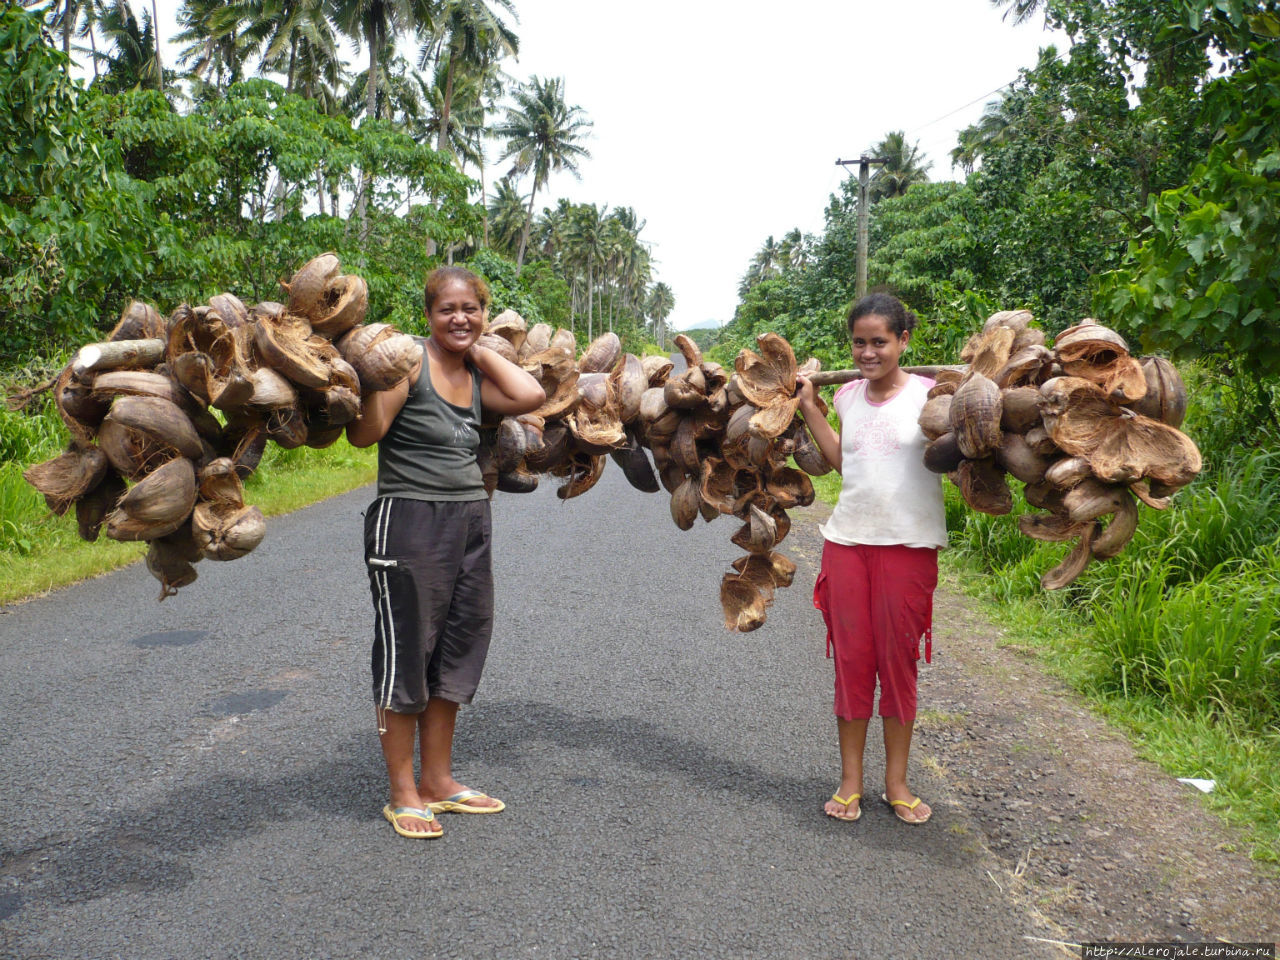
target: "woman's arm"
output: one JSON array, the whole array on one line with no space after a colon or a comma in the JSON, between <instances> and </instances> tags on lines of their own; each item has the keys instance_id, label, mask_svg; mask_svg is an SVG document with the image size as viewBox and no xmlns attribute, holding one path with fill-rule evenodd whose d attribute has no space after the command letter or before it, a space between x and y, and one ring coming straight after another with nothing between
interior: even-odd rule
<instances>
[{"instance_id":1,"label":"woman's arm","mask_svg":"<svg viewBox=\"0 0 1280 960\"><path fill-rule=\"evenodd\" d=\"M388 389L365 394L362 398L360 416L346 426L347 439L352 446L363 449L378 442L384 437L393 421L407 401L410 383L416 382L425 358L425 354L413 368L407 377Z\"/></svg>"},{"instance_id":2,"label":"woman's arm","mask_svg":"<svg viewBox=\"0 0 1280 960\"><path fill-rule=\"evenodd\" d=\"M842 473L842 453L840 439L818 406L816 389L806 376L797 376L797 395L800 399L799 409L812 437L826 460L838 473Z\"/></svg>"},{"instance_id":3,"label":"woman's arm","mask_svg":"<svg viewBox=\"0 0 1280 960\"><path fill-rule=\"evenodd\" d=\"M546 400L546 394L536 379L524 370L508 361L492 350L474 344L469 351L469 358L484 375L481 384L481 403L484 408L504 416L529 413L541 406Z\"/></svg>"}]
</instances>

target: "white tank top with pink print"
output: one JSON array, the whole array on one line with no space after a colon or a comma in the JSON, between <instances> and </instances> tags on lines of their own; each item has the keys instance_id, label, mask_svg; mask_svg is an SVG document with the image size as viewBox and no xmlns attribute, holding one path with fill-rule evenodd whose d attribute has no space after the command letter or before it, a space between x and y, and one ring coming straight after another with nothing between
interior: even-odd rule
<instances>
[{"instance_id":1,"label":"white tank top with pink print","mask_svg":"<svg viewBox=\"0 0 1280 960\"><path fill-rule=\"evenodd\" d=\"M926 441L917 422L933 380L911 374L908 384L883 404L868 400L866 380L848 383L835 393L834 407L841 420L842 486L835 510L820 530L826 539L841 544L903 545L917 547L944 547L947 541L941 477L924 467L922 458Z\"/></svg>"}]
</instances>

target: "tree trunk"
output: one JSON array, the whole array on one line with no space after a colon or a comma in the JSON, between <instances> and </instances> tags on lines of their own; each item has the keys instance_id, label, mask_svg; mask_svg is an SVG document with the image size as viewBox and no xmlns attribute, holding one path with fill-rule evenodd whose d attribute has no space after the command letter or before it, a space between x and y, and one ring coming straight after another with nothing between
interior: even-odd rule
<instances>
[{"instance_id":1,"label":"tree trunk","mask_svg":"<svg viewBox=\"0 0 1280 960\"><path fill-rule=\"evenodd\" d=\"M376 107L377 59L377 48L371 36L369 40L370 62L366 88L366 123L374 118ZM362 243L368 235L367 196L367 172L362 165L357 188L357 215L360 225L360 239Z\"/></svg>"},{"instance_id":2,"label":"tree trunk","mask_svg":"<svg viewBox=\"0 0 1280 960\"><path fill-rule=\"evenodd\" d=\"M293 92L297 43L296 37L291 39L288 71L287 78L286 92Z\"/></svg>"},{"instance_id":3,"label":"tree trunk","mask_svg":"<svg viewBox=\"0 0 1280 960\"><path fill-rule=\"evenodd\" d=\"M587 266L587 303L588 337L589 340L593 338L593 303L594 299L593 295L594 283L592 258L589 255Z\"/></svg>"},{"instance_id":4,"label":"tree trunk","mask_svg":"<svg viewBox=\"0 0 1280 960\"><path fill-rule=\"evenodd\" d=\"M440 122L436 150L442 152L448 148L448 130L450 118L455 66L455 58L451 42L446 72L446 82L442 104Z\"/></svg>"},{"instance_id":5,"label":"tree trunk","mask_svg":"<svg viewBox=\"0 0 1280 960\"><path fill-rule=\"evenodd\" d=\"M153 26L153 38L155 46L156 88L158 91L163 92L163 71L161 55L161 42L158 19L156 0L152 0Z\"/></svg>"},{"instance_id":6,"label":"tree trunk","mask_svg":"<svg viewBox=\"0 0 1280 960\"><path fill-rule=\"evenodd\" d=\"M70 43L72 28L73 0L65 0L64 5L62 31L63 51L65 56L70 60Z\"/></svg>"},{"instance_id":7,"label":"tree trunk","mask_svg":"<svg viewBox=\"0 0 1280 960\"><path fill-rule=\"evenodd\" d=\"M532 223L532 214L537 185L535 177L527 212L526 222L523 229L516 262L517 268L517 277L520 275L526 250Z\"/></svg>"},{"instance_id":8,"label":"tree trunk","mask_svg":"<svg viewBox=\"0 0 1280 960\"><path fill-rule=\"evenodd\" d=\"M485 164L483 158L483 151L481 148L481 154L482 158L479 167L482 201L483 243L484 248L488 248L490 243L489 234L489 221L488 217L485 172Z\"/></svg>"}]
</instances>

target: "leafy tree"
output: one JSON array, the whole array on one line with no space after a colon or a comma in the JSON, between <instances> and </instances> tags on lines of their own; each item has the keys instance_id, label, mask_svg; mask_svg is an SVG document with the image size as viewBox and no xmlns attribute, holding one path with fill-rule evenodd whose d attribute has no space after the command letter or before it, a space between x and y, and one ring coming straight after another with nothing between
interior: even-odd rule
<instances>
[{"instance_id":1,"label":"leafy tree","mask_svg":"<svg viewBox=\"0 0 1280 960\"><path fill-rule=\"evenodd\" d=\"M580 107L567 105L564 100L563 81L559 78L542 79L534 76L529 83L513 92L514 105L508 108L504 121L495 128L494 135L508 142L499 160L514 158L512 173L519 175L532 172L533 178L528 207L528 218L516 258L517 266L523 265L537 189L544 185L553 171L566 170L578 176L578 160L591 157L589 151L579 143L592 126Z\"/></svg>"},{"instance_id":2,"label":"leafy tree","mask_svg":"<svg viewBox=\"0 0 1280 960\"><path fill-rule=\"evenodd\" d=\"M872 155L886 159L885 163L877 166L870 178L868 190L871 202L902 195L914 184L927 181L933 163L925 161L917 145L907 144L904 131L893 131L871 149Z\"/></svg>"},{"instance_id":3,"label":"leafy tree","mask_svg":"<svg viewBox=\"0 0 1280 960\"><path fill-rule=\"evenodd\" d=\"M666 283L657 282L650 289L646 306L646 311L653 322L654 336L660 346L666 349L667 341L666 319L674 308L675 300L672 290Z\"/></svg>"}]
</instances>

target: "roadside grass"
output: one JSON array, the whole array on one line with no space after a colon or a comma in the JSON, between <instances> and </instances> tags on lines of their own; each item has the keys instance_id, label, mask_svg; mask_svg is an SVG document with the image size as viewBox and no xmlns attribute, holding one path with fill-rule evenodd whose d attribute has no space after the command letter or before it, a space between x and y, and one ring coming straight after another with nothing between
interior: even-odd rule
<instances>
[{"instance_id":1,"label":"roadside grass","mask_svg":"<svg viewBox=\"0 0 1280 960\"><path fill-rule=\"evenodd\" d=\"M0 410L0 604L10 603L124 566L145 556L146 544L114 542L103 536L91 543L79 539L73 510L61 517L54 516L35 490L22 477L23 468L58 455L68 441L68 434L49 403L31 415ZM250 477L245 490L246 501L257 506L268 516L284 513L373 481L376 474L376 449L354 449L343 439L322 451L304 447L288 451L270 444L257 471Z\"/></svg>"}]
</instances>

